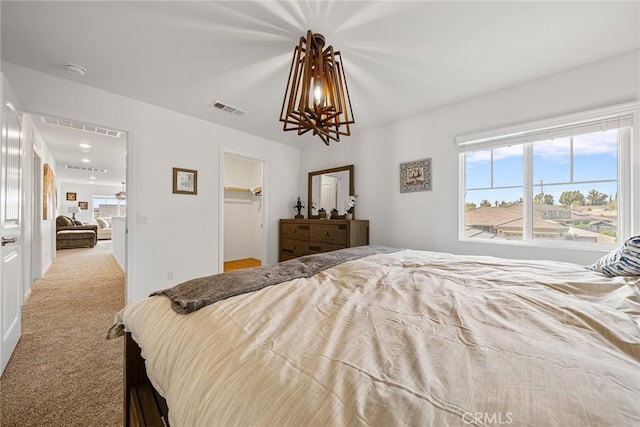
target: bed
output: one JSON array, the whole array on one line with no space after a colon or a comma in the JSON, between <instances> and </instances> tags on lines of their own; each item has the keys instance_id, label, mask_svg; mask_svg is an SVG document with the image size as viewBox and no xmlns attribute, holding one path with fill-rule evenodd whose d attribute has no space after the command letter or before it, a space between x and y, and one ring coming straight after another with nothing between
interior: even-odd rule
<instances>
[{"instance_id":1,"label":"bed","mask_svg":"<svg viewBox=\"0 0 640 427\"><path fill-rule=\"evenodd\" d=\"M449 426L465 425L580 426L640 426L640 277L609 277L579 265L549 261L513 260L482 256L464 256L424 251L369 247L370 251L351 256L357 248L335 251L348 257L300 277L257 287L245 293L228 292L224 299L190 307L189 314L179 313L191 304L165 293L132 303L117 314L115 328L129 333L127 369L143 366L159 402L166 402L170 426L292 425ZM143 381L139 373L129 373L127 390ZM280 277L261 267L260 273L274 282ZM320 254L302 258L314 260L328 255ZM128 413L134 404L126 397ZM199 300L190 293L191 302Z\"/></svg>"}]
</instances>

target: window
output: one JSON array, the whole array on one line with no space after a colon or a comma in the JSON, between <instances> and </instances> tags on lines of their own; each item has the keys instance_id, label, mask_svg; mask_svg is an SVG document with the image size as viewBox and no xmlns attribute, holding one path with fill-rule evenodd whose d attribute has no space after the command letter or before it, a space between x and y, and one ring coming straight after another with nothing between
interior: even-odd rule
<instances>
[{"instance_id":1,"label":"window","mask_svg":"<svg viewBox=\"0 0 640 427\"><path fill-rule=\"evenodd\" d=\"M126 216L126 199L119 199L115 197L95 196L92 199L93 219L116 216Z\"/></svg>"},{"instance_id":2,"label":"window","mask_svg":"<svg viewBox=\"0 0 640 427\"><path fill-rule=\"evenodd\" d=\"M613 247L626 236L630 220L631 146L633 122L637 113L637 103L632 103L459 138L461 187L460 208L460 240L504 242L509 241L560 246L597 247Z\"/></svg>"}]
</instances>

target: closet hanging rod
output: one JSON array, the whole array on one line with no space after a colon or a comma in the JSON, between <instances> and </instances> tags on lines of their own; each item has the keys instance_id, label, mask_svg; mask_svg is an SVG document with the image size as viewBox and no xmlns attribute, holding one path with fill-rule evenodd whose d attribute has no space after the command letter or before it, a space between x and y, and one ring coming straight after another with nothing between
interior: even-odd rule
<instances>
[{"instance_id":1,"label":"closet hanging rod","mask_svg":"<svg viewBox=\"0 0 640 427\"><path fill-rule=\"evenodd\" d=\"M234 187L226 186L225 185L224 190L228 191L243 192L250 192L256 194L258 194L262 192L262 187L246 188Z\"/></svg>"}]
</instances>

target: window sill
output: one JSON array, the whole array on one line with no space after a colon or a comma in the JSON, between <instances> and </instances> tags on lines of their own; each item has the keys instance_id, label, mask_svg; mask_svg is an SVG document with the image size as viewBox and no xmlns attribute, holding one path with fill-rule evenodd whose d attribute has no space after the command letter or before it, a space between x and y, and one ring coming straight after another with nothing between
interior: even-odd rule
<instances>
[{"instance_id":1,"label":"window sill","mask_svg":"<svg viewBox=\"0 0 640 427\"><path fill-rule=\"evenodd\" d=\"M479 239L460 238L457 240L461 243L466 243L503 246L511 246L537 248L543 248L561 250L601 252L603 255L618 247L618 244L612 245L575 244L570 242L557 242L559 241L548 242L540 240L531 241L511 240L503 240Z\"/></svg>"}]
</instances>

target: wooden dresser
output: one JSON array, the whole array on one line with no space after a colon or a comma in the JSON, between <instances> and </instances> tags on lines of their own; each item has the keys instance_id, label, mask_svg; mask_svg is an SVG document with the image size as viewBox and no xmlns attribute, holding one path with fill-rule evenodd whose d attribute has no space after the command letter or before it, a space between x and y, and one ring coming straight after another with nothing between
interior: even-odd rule
<instances>
[{"instance_id":1,"label":"wooden dresser","mask_svg":"<svg viewBox=\"0 0 640 427\"><path fill-rule=\"evenodd\" d=\"M369 245L369 220L319 219L281 219L279 227L279 262L294 258L315 253L326 252L349 247Z\"/></svg>"}]
</instances>

